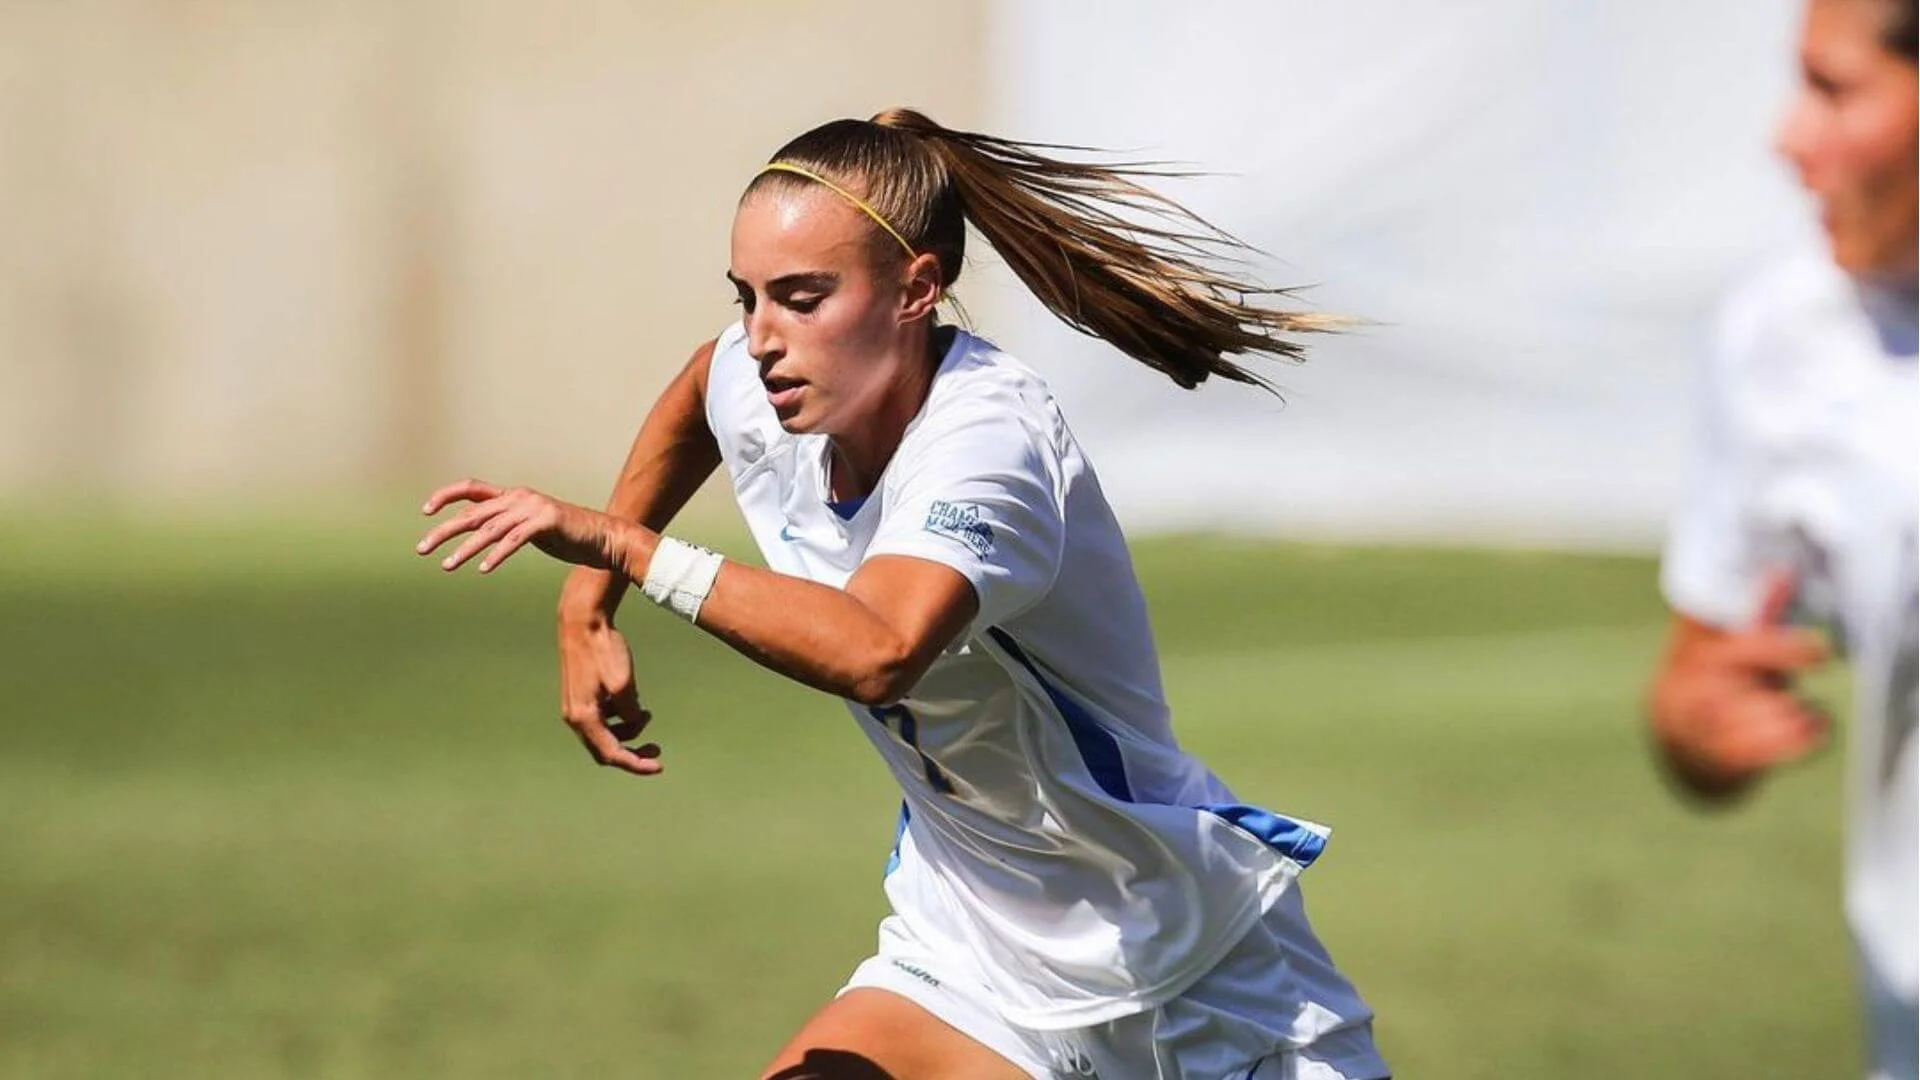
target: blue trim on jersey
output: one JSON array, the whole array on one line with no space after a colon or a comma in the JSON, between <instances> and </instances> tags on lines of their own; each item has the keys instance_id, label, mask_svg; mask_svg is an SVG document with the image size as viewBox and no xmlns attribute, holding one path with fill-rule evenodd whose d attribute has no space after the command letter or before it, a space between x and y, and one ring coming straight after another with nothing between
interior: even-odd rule
<instances>
[{"instance_id":1,"label":"blue trim on jersey","mask_svg":"<svg viewBox=\"0 0 1920 1080\"><path fill-rule=\"evenodd\" d=\"M1079 704L1066 696L1046 679L1011 636L996 626L987 633L1038 681L1066 722L1070 734L1097 785L1111 797L1126 802L1135 802L1125 771L1124 761L1117 738Z\"/></svg>"},{"instance_id":2,"label":"blue trim on jersey","mask_svg":"<svg viewBox=\"0 0 1920 1080\"><path fill-rule=\"evenodd\" d=\"M888 859L883 870L883 878L889 875L897 869L901 862L900 850L902 839L906 832L910 818L910 811L904 799L901 804L894 844Z\"/></svg>"},{"instance_id":3,"label":"blue trim on jersey","mask_svg":"<svg viewBox=\"0 0 1920 1080\"><path fill-rule=\"evenodd\" d=\"M1046 679L1012 637L999 628L989 628L988 635L1034 676L1067 723L1068 730L1098 786L1111 797L1127 802L1136 802L1128 780L1118 738L1084 708L1066 696ZM1201 804L1190 809L1209 813L1254 836L1304 869L1317 859L1325 848L1327 838L1300 822L1265 809L1243 804Z\"/></svg>"},{"instance_id":4,"label":"blue trim on jersey","mask_svg":"<svg viewBox=\"0 0 1920 1080\"><path fill-rule=\"evenodd\" d=\"M830 500L826 503L830 510L843 520L851 520L864 505L869 496L863 495L858 497L837 501Z\"/></svg>"},{"instance_id":5,"label":"blue trim on jersey","mask_svg":"<svg viewBox=\"0 0 1920 1080\"><path fill-rule=\"evenodd\" d=\"M1207 804L1195 808L1208 812L1253 835L1281 854L1292 860L1304 868L1316 860L1325 848L1327 838L1294 820L1261 808L1239 804Z\"/></svg>"}]
</instances>

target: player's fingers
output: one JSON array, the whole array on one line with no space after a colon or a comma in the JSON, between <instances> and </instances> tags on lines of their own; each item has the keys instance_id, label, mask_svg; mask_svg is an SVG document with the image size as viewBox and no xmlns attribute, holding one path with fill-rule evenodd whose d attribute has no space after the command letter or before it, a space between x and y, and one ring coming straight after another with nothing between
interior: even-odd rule
<instances>
[{"instance_id":1,"label":"player's fingers","mask_svg":"<svg viewBox=\"0 0 1920 1080\"><path fill-rule=\"evenodd\" d=\"M1714 756L1725 767L1742 770L1759 770L1803 758L1825 744L1830 723L1821 711L1804 703L1783 695L1744 710L1738 722L1728 725L1716 734Z\"/></svg>"},{"instance_id":2,"label":"player's fingers","mask_svg":"<svg viewBox=\"0 0 1920 1080\"><path fill-rule=\"evenodd\" d=\"M647 744L630 750L623 746L608 765L635 775L646 776L657 775L664 771L664 764L661 760L662 750L658 744Z\"/></svg>"},{"instance_id":3,"label":"player's fingers","mask_svg":"<svg viewBox=\"0 0 1920 1080\"><path fill-rule=\"evenodd\" d=\"M479 573L489 573L527 543L540 531L539 523L532 521L523 521L505 534L478 566Z\"/></svg>"},{"instance_id":4,"label":"player's fingers","mask_svg":"<svg viewBox=\"0 0 1920 1080\"><path fill-rule=\"evenodd\" d=\"M630 750L621 745L612 732L604 723L595 718L590 723L570 723L596 763L638 775L651 775L660 772L663 767L659 761L660 749L657 745Z\"/></svg>"},{"instance_id":5,"label":"player's fingers","mask_svg":"<svg viewBox=\"0 0 1920 1080\"><path fill-rule=\"evenodd\" d=\"M1756 673L1803 671L1821 664L1830 658L1830 649L1821 635L1812 631L1791 627L1772 627L1728 636L1714 646L1713 657L1718 663Z\"/></svg>"},{"instance_id":6,"label":"player's fingers","mask_svg":"<svg viewBox=\"0 0 1920 1080\"><path fill-rule=\"evenodd\" d=\"M473 478L468 478L441 487L429 495L422 508L423 515L431 516L451 502L464 500L471 501L486 501L497 497L503 492L498 486Z\"/></svg>"},{"instance_id":7,"label":"player's fingers","mask_svg":"<svg viewBox=\"0 0 1920 1080\"><path fill-rule=\"evenodd\" d=\"M636 748L630 749L615 741L610 730L602 726L599 730L606 735L606 740L595 757L601 765L641 776L653 775L662 771L664 766L660 760L661 748L656 744L649 744Z\"/></svg>"},{"instance_id":8,"label":"player's fingers","mask_svg":"<svg viewBox=\"0 0 1920 1080\"><path fill-rule=\"evenodd\" d=\"M1730 747L1720 759L1724 767L1741 772L1755 773L1789 764L1811 755L1825 743L1823 739L1800 732L1782 730L1763 735L1755 734Z\"/></svg>"},{"instance_id":9,"label":"player's fingers","mask_svg":"<svg viewBox=\"0 0 1920 1080\"><path fill-rule=\"evenodd\" d=\"M624 744L630 742L641 735L651 720L651 714L643 712L638 718L613 718L608 721L608 728L617 740Z\"/></svg>"},{"instance_id":10,"label":"player's fingers","mask_svg":"<svg viewBox=\"0 0 1920 1080\"><path fill-rule=\"evenodd\" d=\"M620 743L630 742L641 734L652 719L652 714L640 704L635 689L631 685L609 697L605 707L611 715L607 725Z\"/></svg>"},{"instance_id":11,"label":"player's fingers","mask_svg":"<svg viewBox=\"0 0 1920 1080\"><path fill-rule=\"evenodd\" d=\"M511 533L519 524L516 514L501 511L472 532L456 549L441 562L442 569L453 571L492 544ZM484 560L481 565L482 570L488 569ZM488 558L494 558L491 552Z\"/></svg>"},{"instance_id":12,"label":"player's fingers","mask_svg":"<svg viewBox=\"0 0 1920 1080\"><path fill-rule=\"evenodd\" d=\"M1764 579L1761 600L1753 625L1757 629L1764 629L1783 625L1798 590L1798 583L1794 574L1788 570L1781 569L1769 572Z\"/></svg>"},{"instance_id":13,"label":"player's fingers","mask_svg":"<svg viewBox=\"0 0 1920 1080\"><path fill-rule=\"evenodd\" d=\"M423 555L430 553L453 537L474 530L507 510L511 504L506 499L493 499L475 505L452 518L435 526L416 546L416 551Z\"/></svg>"}]
</instances>

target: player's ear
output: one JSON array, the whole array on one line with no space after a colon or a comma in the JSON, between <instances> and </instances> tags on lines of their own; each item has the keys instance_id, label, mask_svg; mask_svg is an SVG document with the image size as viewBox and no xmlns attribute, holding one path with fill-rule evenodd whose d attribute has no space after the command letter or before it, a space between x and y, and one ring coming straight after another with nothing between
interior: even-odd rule
<instances>
[{"instance_id":1,"label":"player's ear","mask_svg":"<svg viewBox=\"0 0 1920 1080\"><path fill-rule=\"evenodd\" d=\"M911 322L930 315L943 295L942 275L937 256L929 252L914 256L903 268L904 284L900 313L901 322Z\"/></svg>"}]
</instances>

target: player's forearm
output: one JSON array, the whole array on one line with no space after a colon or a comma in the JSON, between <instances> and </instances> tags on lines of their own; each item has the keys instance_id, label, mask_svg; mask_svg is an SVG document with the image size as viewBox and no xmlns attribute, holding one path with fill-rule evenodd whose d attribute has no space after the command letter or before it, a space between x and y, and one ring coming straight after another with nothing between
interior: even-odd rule
<instances>
[{"instance_id":1,"label":"player's forearm","mask_svg":"<svg viewBox=\"0 0 1920 1080\"><path fill-rule=\"evenodd\" d=\"M656 533L666 528L720 463L720 451L706 420L704 399L713 343L702 346L654 404L635 439L605 510L610 516L642 525ZM630 580L618 572L582 567L573 571L562 590L559 613L563 621L590 621L612 618Z\"/></svg>"},{"instance_id":2,"label":"player's forearm","mask_svg":"<svg viewBox=\"0 0 1920 1080\"><path fill-rule=\"evenodd\" d=\"M831 694L870 705L887 704L903 697L924 672L933 657L916 655L915 645L851 594L826 585L729 561L725 564L700 612L697 624L745 656L769 670Z\"/></svg>"},{"instance_id":3,"label":"player's forearm","mask_svg":"<svg viewBox=\"0 0 1920 1080\"><path fill-rule=\"evenodd\" d=\"M890 703L905 695L938 654L937 644L917 642L888 623L862 600L841 589L731 561L723 563L698 612L697 625L766 669L823 691L866 704ZM615 566L631 580L644 580L661 538L643 526L615 521L607 546Z\"/></svg>"}]
</instances>

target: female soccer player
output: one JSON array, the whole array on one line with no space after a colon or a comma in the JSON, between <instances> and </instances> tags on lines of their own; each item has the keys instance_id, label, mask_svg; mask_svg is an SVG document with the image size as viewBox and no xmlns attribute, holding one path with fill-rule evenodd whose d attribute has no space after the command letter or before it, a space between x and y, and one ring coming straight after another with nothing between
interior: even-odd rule
<instances>
[{"instance_id":1,"label":"female soccer player","mask_svg":"<svg viewBox=\"0 0 1920 1080\"><path fill-rule=\"evenodd\" d=\"M1819 203L1830 250L1790 260L1758 278L1728 304L1704 387L1698 476L1671 535L1662 582L1675 614L1671 643L1651 693L1651 727L1673 775L1688 789L1708 798L1727 798L1825 741L1826 721L1793 695L1793 677L1826 659L1823 643L1789 623L1805 619L1830 625L1854 664L1857 711L1852 733L1846 906L1858 948L1873 1032L1870 1056L1876 1078L1911 1080L1916 1076L1917 857L1916 638L1916 487L1920 485L1920 382L1916 381L1917 150L1916 14L1912 0L1811 0L1801 36L1802 87L1779 132L1779 147Z\"/></svg>"},{"instance_id":2,"label":"female soccer player","mask_svg":"<svg viewBox=\"0 0 1920 1080\"><path fill-rule=\"evenodd\" d=\"M1209 268L1234 242L1133 181L1140 171L1063 162L1037 146L944 128L912 110L891 110L869 121L837 120L795 138L750 182L737 207L728 272L743 318L696 352L644 421L605 515L532 492L467 480L433 493L424 510L473 503L422 539L422 554L471 533L442 563L449 571L476 557L485 573L527 543L579 566L559 604L564 716L600 763L644 775L659 771L658 746L625 747L646 725L614 614L627 583L765 667L844 699L900 783L904 803L878 951L773 1060L771 1077L1380 1078L1387 1072L1371 1041L1371 1014L1308 928L1295 876L1322 852L1327 829L1243 804L1173 737L1144 606L1122 534L1090 466L1040 377L983 339L936 322L935 306L959 276L969 223L1057 316L1190 388L1211 377L1257 382L1230 354L1298 355L1287 335L1318 324L1248 301L1267 292ZM660 534L691 493L721 463L770 570L755 569Z\"/></svg>"}]
</instances>

